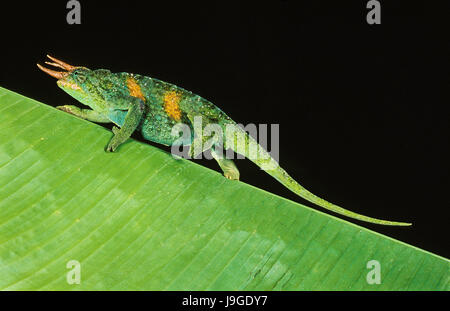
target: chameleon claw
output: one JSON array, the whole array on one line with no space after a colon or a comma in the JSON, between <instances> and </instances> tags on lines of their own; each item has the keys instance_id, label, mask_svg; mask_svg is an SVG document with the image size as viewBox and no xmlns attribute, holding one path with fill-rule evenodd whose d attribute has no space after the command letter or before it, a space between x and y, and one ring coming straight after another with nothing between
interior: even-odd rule
<instances>
[{"instance_id":1,"label":"chameleon claw","mask_svg":"<svg viewBox=\"0 0 450 311\"><path fill-rule=\"evenodd\" d=\"M105 151L109 153L110 152L114 152L116 148L115 146L114 148L114 146L110 144L111 145L108 145Z\"/></svg>"},{"instance_id":2,"label":"chameleon claw","mask_svg":"<svg viewBox=\"0 0 450 311\"><path fill-rule=\"evenodd\" d=\"M57 106L56 109L72 114L72 112L68 107L64 106Z\"/></svg>"},{"instance_id":3,"label":"chameleon claw","mask_svg":"<svg viewBox=\"0 0 450 311\"><path fill-rule=\"evenodd\" d=\"M239 181L239 172L230 171L228 172L224 172L224 177L230 180L235 180Z\"/></svg>"},{"instance_id":4,"label":"chameleon claw","mask_svg":"<svg viewBox=\"0 0 450 311\"><path fill-rule=\"evenodd\" d=\"M117 135L116 135L119 131L120 130L118 127L114 126L112 130L114 134L114 135L108 145L106 149L106 152L114 152L120 144L120 142L118 142Z\"/></svg>"}]
</instances>

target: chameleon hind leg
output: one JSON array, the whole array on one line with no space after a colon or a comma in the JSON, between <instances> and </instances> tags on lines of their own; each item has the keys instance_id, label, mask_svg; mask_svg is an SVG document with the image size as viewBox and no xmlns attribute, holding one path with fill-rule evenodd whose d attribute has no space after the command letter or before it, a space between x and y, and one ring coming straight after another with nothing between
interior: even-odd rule
<instances>
[{"instance_id":1,"label":"chameleon hind leg","mask_svg":"<svg viewBox=\"0 0 450 311\"><path fill-rule=\"evenodd\" d=\"M239 180L240 174L233 160L227 159L223 157L223 153L219 154L214 148L211 149L211 154L213 157L217 162L222 170L225 177L231 180Z\"/></svg>"},{"instance_id":2,"label":"chameleon hind leg","mask_svg":"<svg viewBox=\"0 0 450 311\"><path fill-rule=\"evenodd\" d=\"M223 152L219 153L214 149L217 144L221 145L222 143L219 137L216 136L217 132L215 132L213 136L211 132L209 135L203 135L203 128L200 132L196 126L194 118L189 114L188 117L193 125L195 133L202 133L201 135L195 135L190 146L189 155L193 159L205 151L210 150L212 156L218 163L223 172L225 177L232 180L239 180L240 175L238 170L235 164L232 160L227 159L223 157ZM212 123L206 117L202 120L205 121L205 126ZM223 135L222 129L220 128L220 134Z\"/></svg>"},{"instance_id":3,"label":"chameleon hind leg","mask_svg":"<svg viewBox=\"0 0 450 311\"><path fill-rule=\"evenodd\" d=\"M213 147L209 146L199 149L195 149L196 145L202 142L194 140L190 147L190 157L195 158L202 152L210 149L212 157L216 160L222 170L225 177L231 180L239 180L240 174L235 164L232 160L224 158L222 153L218 153L215 149L213 145Z\"/></svg>"},{"instance_id":4,"label":"chameleon hind leg","mask_svg":"<svg viewBox=\"0 0 450 311\"><path fill-rule=\"evenodd\" d=\"M189 119L193 128L194 133L194 137L190 145L189 154L190 158L194 159L205 151L212 148L216 142L212 136L213 135L205 135L203 131L204 127L210 122L207 118L203 118L204 124L200 124L196 123L196 121L194 117L188 114ZM202 126L202 128L199 127Z\"/></svg>"}]
</instances>

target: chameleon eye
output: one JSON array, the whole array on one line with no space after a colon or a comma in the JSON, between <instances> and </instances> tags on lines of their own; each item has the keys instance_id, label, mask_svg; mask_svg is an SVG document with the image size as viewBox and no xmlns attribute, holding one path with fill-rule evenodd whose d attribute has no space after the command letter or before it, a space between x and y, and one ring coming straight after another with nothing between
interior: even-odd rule
<instances>
[{"instance_id":1,"label":"chameleon eye","mask_svg":"<svg viewBox=\"0 0 450 311\"><path fill-rule=\"evenodd\" d=\"M76 72L74 72L74 77L75 75L76 80L78 80L78 82L83 83L86 81L86 76L80 73Z\"/></svg>"}]
</instances>

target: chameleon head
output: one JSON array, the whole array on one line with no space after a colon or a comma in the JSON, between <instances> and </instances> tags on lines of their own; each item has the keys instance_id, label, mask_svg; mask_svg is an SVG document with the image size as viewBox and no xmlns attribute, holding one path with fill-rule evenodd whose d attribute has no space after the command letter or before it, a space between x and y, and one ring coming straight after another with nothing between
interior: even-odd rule
<instances>
[{"instance_id":1,"label":"chameleon head","mask_svg":"<svg viewBox=\"0 0 450 311\"><path fill-rule=\"evenodd\" d=\"M53 77L58 79L57 85L66 92L78 100L83 103L89 100L90 94L86 90L86 84L88 84L90 79L89 78L92 72L91 70L85 67L77 66L73 66L66 63L48 55L46 56L53 62L44 62L47 64L64 70L66 71L58 71L52 70L37 64L38 68Z\"/></svg>"}]
</instances>

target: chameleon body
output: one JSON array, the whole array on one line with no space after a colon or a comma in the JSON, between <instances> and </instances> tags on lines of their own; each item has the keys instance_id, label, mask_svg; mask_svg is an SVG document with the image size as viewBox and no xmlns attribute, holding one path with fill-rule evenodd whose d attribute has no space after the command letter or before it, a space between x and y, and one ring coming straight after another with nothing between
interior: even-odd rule
<instances>
[{"instance_id":1,"label":"chameleon body","mask_svg":"<svg viewBox=\"0 0 450 311\"><path fill-rule=\"evenodd\" d=\"M189 91L169 83L141 75L126 73L113 73L106 69L91 70L85 67L73 66L49 56L52 61L45 63L66 70L64 71L54 71L38 64L39 69L58 79L56 84L70 95L92 109L83 109L69 105L56 107L81 118L98 123L115 123L113 130L114 135L106 148L106 152L113 152L123 143L127 140L134 131L140 131L144 138L151 141L166 145L180 144L189 146L189 156L194 157L209 149L228 179L239 180L239 172L233 160L223 158L223 153L217 150L232 149L248 158L289 189L301 197L324 208L352 218L372 223L387 225L407 226L412 224L378 219L351 212L314 195L299 184L283 169L276 162L255 140L220 109L209 101ZM222 146L217 146L210 136L203 135L202 131L195 127L195 117L201 117L203 128L210 124L217 124L223 131ZM187 124L190 128L192 134L180 142L179 137L172 135L172 128L179 123ZM234 129L230 134L229 128Z\"/></svg>"}]
</instances>

